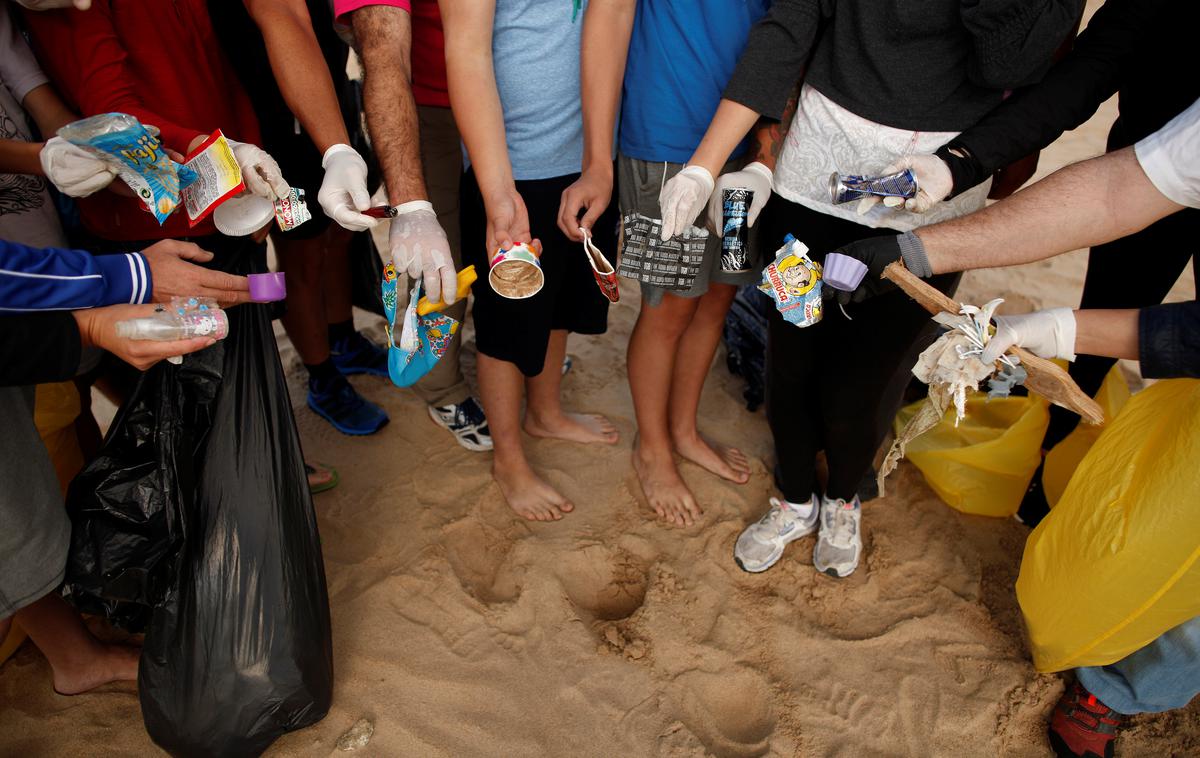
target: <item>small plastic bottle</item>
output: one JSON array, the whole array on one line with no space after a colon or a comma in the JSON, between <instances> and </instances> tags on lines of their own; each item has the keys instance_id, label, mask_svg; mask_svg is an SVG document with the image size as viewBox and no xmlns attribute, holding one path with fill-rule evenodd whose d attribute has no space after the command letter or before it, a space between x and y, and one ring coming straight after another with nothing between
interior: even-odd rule
<instances>
[{"instance_id":1,"label":"small plastic bottle","mask_svg":"<svg viewBox=\"0 0 1200 758\"><path fill-rule=\"evenodd\" d=\"M200 337L225 338L228 333L228 318L224 311L215 306L215 302L207 298L174 298L170 307L157 312L154 316L121 321L115 325L118 337L139 340L172 341Z\"/></svg>"}]
</instances>

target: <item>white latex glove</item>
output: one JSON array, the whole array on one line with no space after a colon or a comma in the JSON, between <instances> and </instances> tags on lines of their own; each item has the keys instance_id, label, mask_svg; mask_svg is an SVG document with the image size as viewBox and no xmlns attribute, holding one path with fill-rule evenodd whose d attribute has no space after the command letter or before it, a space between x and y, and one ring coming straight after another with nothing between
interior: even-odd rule
<instances>
[{"instance_id":1,"label":"white latex glove","mask_svg":"<svg viewBox=\"0 0 1200 758\"><path fill-rule=\"evenodd\" d=\"M714 179L707 169L699 166L687 166L664 184L659 197L660 211L662 219L661 238L664 242L681 233L688 227L693 225L707 202L715 187Z\"/></svg>"},{"instance_id":2,"label":"white latex glove","mask_svg":"<svg viewBox=\"0 0 1200 758\"><path fill-rule=\"evenodd\" d=\"M284 199L289 195L291 188L284 179L277 163L268 153L254 145L226 138L239 165L245 187L251 194L271 200Z\"/></svg>"},{"instance_id":3,"label":"white latex glove","mask_svg":"<svg viewBox=\"0 0 1200 758\"><path fill-rule=\"evenodd\" d=\"M1049 359L1061 358L1071 361L1075 360L1076 321L1073 309L1063 307L1014 316L996 316L997 330L985 347L980 359L986 364L993 363L1014 345L1022 347L1039 356Z\"/></svg>"},{"instance_id":4,"label":"white latex glove","mask_svg":"<svg viewBox=\"0 0 1200 758\"><path fill-rule=\"evenodd\" d=\"M29 10L38 11L73 7L79 10L84 11L89 9L91 4L91 0L15 0L21 5Z\"/></svg>"},{"instance_id":5,"label":"white latex glove","mask_svg":"<svg viewBox=\"0 0 1200 758\"><path fill-rule=\"evenodd\" d=\"M898 207L903 205L906 210L915 213L924 213L943 200L953 189L953 179L949 168L941 158L931 154L905 156L882 170L881 175L889 175L906 169L911 169L917 181L918 191L915 197L906 199L893 197L883 198L871 196L860 199L857 208L858 215L863 215L881 201L888 207Z\"/></svg>"},{"instance_id":6,"label":"white latex glove","mask_svg":"<svg viewBox=\"0 0 1200 758\"><path fill-rule=\"evenodd\" d=\"M397 215L390 221L389 242L393 265L398 269L407 271L411 281L423 280L425 296L433 303L441 301L451 305L457 298L457 275L450 252L449 243L430 201L411 201L397 207Z\"/></svg>"},{"instance_id":7,"label":"white latex glove","mask_svg":"<svg viewBox=\"0 0 1200 758\"><path fill-rule=\"evenodd\" d=\"M347 144L336 144L327 149L322 159L322 166L325 172L321 187L318 193L318 201L326 215L348 230L357 232L374 228L380 220L361 214L371 207L371 199L367 184L368 167L359 153Z\"/></svg>"},{"instance_id":8,"label":"white latex glove","mask_svg":"<svg viewBox=\"0 0 1200 758\"><path fill-rule=\"evenodd\" d=\"M771 194L773 181L773 172L765 165L757 161L749 164L739 171L722 174L717 180L708 204L708 216L719 237L723 237L723 197L725 189L742 188L752 190L753 196L747 212L747 226L753 226Z\"/></svg>"},{"instance_id":9,"label":"white latex glove","mask_svg":"<svg viewBox=\"0 0 1200 758\"><path fill-rule=\"evenodd\" d=\"M64 194L74 197L86 197L108 186L117 175L117 169L104 160L56 135L46 142L39 154L40 163L47 178Z\"/></svg>"}]
</instances>

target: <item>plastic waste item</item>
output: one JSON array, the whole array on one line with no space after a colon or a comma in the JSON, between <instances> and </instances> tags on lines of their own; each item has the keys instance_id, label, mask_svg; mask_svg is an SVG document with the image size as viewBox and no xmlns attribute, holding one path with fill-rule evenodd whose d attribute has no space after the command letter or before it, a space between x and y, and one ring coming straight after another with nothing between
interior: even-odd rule
<instances>
[{"instance_id":1,"label":"plastic waste item","mask_svg":"<svg viewBox=\"0 0 1200 758\"><path fill-rule=\"evenodd\" d=\"M138 695L147 732L165 750L174 756L245 756L261 754L279 735L319 722L330 706L333 687L331 632L320 540L289 395L266 306L247 304L229 310L229 338L193 355L179 368L159 365L142 374L113 423L97 458L74 480L67 500L73 535L66 580L67 597L80 608L145 635L139 670ZM226 240L216 259L228 273L245 274L266 270L260 247L247 241L236 247Z\"/></svg>"},{"instance_id":2,"label":"plastic waste item","mask_svg":"<svg viewBox=\"0 0 1200 758\"><path fill-rule=\"evenodd\" d=\"M1048 403L1038 396L1012 397L988 401L984 395L976 394L966 399L966 416L956 424L957 411L950 406L935 427L907 443L906 458L920 471L931 488L946 504L963 513L995 517L1009 517L1017 512L1030 478L1041 460L1040 447L1049 419ZM924 404L922 400L903 408L894 422L897 436Z\"/></svg>"},{"instance_id":3,"label":"plastic waste item","mask_svg":"<svg viewBox=\"0 0 1200 758\"><path fill-rule=\"evenodd\" d=\"M213 221L219 231L228 236L238 237L249 236L260 230L276 216L275 205L271 200L250 194L246 194L230 198L216 207L212 214Z\"/></svg>"},{"instance_id":4,"label":"plastic waste item","mask_svg":"<svg viewBox=\"0 0 1200 758\"><path fill-rule=\"evenodd\" d=\"M395 217L399 214L397 207L388 205L383 205L379 206L375 206L361 212L365 216L378 219L390 219Z\"/></svg>"},{"instance_id":5,"label":"plastic waste item","mask_svg":"<svg viewBox=\"0 0 1200 758\"><path fill-rule=\"evenodd\" d=\"M469 265L457 273L457 281L456 302L469 296L472 286L478 277L474 265ZM441 301L432 303L425 297L421 297L417 305L416 311L417 315L422 316L445 310L451 305Z\"/></svg>"},{"instance_id":6,"label":"plastic waste item","mask_svg":"<svg viewBox=\"0 0 1200 758\"><path fill-rule=\"evenodd\" d=\"M988 399L999 399L1009 397L1015 387L1023 385L1028 376L1024 368L1019 364L1011 365L1002 362L999 369L988 381Z\"/></svg>"},{"instance_id":7,"label":"plastic waste item","mask_svg":"<svg viewBox=\"0 0 1200 758\"><path fill-rule=\"evenodd\" d=\"M605 257L602 252L594 243L590 231L582 227L578 227L583 237L582 241L584 252L598 287L607 300L613 303L618 302L620 298L618 281L616 272L612 265Z\"/></svg>"},{"instance_id":8,"label":"plastic waste item","mask_svg":"<svg viewBox=\"0 0 1200 758\"><path fill-rule=\"evenodd\" d=\"M759 290L770 296L784 319L802 328L821 322L823 315L822 288L822 267L808 256L808 248L789 233L772 261L762 272L762 282L759 286Z\"/></svg>"},{"instance_id":9,"label":"plastic waste item","mask_svg":"<svg viewBox=\"0 0 1200 758\"><path fill-rule=\"evenodd\" d=\"M187 156L185 166L196 173L198 179L183 189L182 196L190 226L194 227L217 210L235 200L245 189L241 169L230 143L218 128ZM235 203L225 211L217 228L230 236L246 236L261 228L265 221L252 229L247 227L249 220L242 217L251 214L249 207L239 207L239 203Z\"/></svg>"},{"instance_id":10,"label":"plastic waste item","mask_svg":"<svg viewBox=\"0 0 1200 758\"><path fill-rule=\"evenodd\" d=\"M826 255L823 265L823 280L826 285L839 290L852 292L859 286L866 274L868 269L865 263L844 254L833 252Z\"/></svg>"},{"instance_id":11,"label":"plastic waste item","mask_svg":"<svg viewBox=\"0 0 1200 758\"><path fill-rule=\"evenodd\" d=\"M398 387L409 387L429 372L443 356L460 325L458 321L442 313L433 312L420 316L418 309L422 281L418 279L411 291L408 304L402 313L398 311L397 285L398 275L393 265L389 264L385 266L381 292L387 323L385 327L388 343L389 376Z\"/></svg>"},{"instance_id":12,"label":"plastic waste item","mask_svg":"<svg viewBox=\"0 0 1200 758\"><path fill-rule=\"evenodd\" d=\"M1200 381L1193 379L1163 380L1136 394L1104 430L1080 464L1057 505L1027 539L1016 591L1028 630L1035 667L1043 673L1077 667L1106 665L1137 651L1169 629L1200 615L1200 521L1196 511L1200 488Z\"/></svg>"},{"instance_id":13,"label":"plastic waste item","mask_svg":"<svg viewBox=\"0 0 1200 758\"><path fill-rule=\"evenodd\" d=\"M115 326L117 336L125 339L163 341L174 341L208 336L223 340L228 334L228 319L224 311L217 306L214 299L194 298L173 298L169 307L158 309L154 316L127 320L117 322Z\"/></svg>"},{"instance_id":14,"label":"plastic waste item","mask_svg":"<svg viewBox=\"0 0 1200 758\"><path fill-rule=\"evenodd\" d=\"M106 113L83 119L66 125L58 130L58 136L90 152L116 168L121 179L131 188L148 211L162 224L180 204L182 189L192 183L198 177L194 171L171 160L159 138L133 116L122 113Z\"/></svg>"},{"instance_id":15,"label":"plastic waste item","mask_svg":"<svg viewBox=\"0 0 1200 758\"><path fill-rule=\"evenodd\" d=\"M542 290L545 280L540 261L541 247L537 244L516 243L508 249L499 248L490 261L489 281L494 291L503 297L510 299L526 299L532 297Z\"/></svg>"},{"instance_id":16,"label":"plastic waste item","mask_svg":"<svg viewBox=\"0 0 1200 758\"><path fill-rule=\"evenodd\" d=\"M247 277L251 299L254 303L267 303L279 301L286 299L287 293L285 272L271 272L260 274L252 274Z\"/></svg>"},{"instance_id":17,"label":"plastic waste item","mask_svg":"<svg viewBox=\"0 0 1200 758\"><path fill-rule=\"evenodd\" d=\"M1048 504L1053 508L1061 498L1080 463L1099 437L1105 427L1081 423L1046 455L1042 479L1043 488ZM1118 363L1110 370L1095 397L1109 423L1121 412L1132 395Z\"/></svg>"},{"instance_id":18,"label":"plastic waste item","mask_svg":"<svg viewBox=\"0 0 1200 758\"><path fill-rule=\"evenodd\" d=\"M841 174L837 172L831 174L829 184L831 200L833 204L842 204L870 196L906 198L914 198L918 191L918 184L915 176L910 168L895 173L881 176L866 176Z\"/></svg>"},{"instance_id":19,"label":"plastic waste item","mask_svg":"<svg viewBox=\"0 0 1200 758\"><path fill-rule=\"evenodd\" d=\"M287 232L310 220L312 216L308 208L306 200L306 194L303 189L292 187L287 198L276 199L273 204L275 218L281 231Z\"/></svg>"}]
</instances>

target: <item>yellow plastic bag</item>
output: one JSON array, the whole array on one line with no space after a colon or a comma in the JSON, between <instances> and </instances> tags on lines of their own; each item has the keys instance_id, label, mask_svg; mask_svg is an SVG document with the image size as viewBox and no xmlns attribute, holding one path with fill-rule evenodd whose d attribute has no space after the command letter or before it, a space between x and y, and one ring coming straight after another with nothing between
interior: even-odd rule
<instances>
[{"instance_id":1,"label":"yellow plastic bag","mask_svg":"<svg viewBox=\"0 0 1200 758\"><path fill-rule=\"evenodd\" d=\"M1074 430L1047 455L1042 480L1045 495L1050 506L1054 507L1062 497L1072 476L1083 459L1103 431L1106 425L1094 425L1080 422ZM1118 365L1114 365L1108 374L1095 398L1103 409L1107 423L1111 423L1118 415L1130 398L1130 391Z\"/></svg>"},{"instance_id":2,"label":"yellow plastic bag","mask_svg":"<svg viewBox=\"0 0 1200 758\"><path fill-rule=\"evenodd\" d=\"M985 393L977 393L968 398L965 418L955 427L955 412L952 407L939 424L909 444L906 456L923 474L927 482L944 502L963 513L1007 518L1016 512L1032 475L1040 461L1040 447L1048 422L1047 402L1038 397L1012 397L987 401ZM897 434L920 407L919 402L902 409L896 420Z\"/></svg>"},{"instance_id":3,"label":"yellow plastic bag","mask_svg":"<svg viewBox=\"0 0 1200 758\"><path fill-rule=\"evenodd\" d=\"M1160 382L1134 396L1117 418L1106 428L1079 467L1057 506L1028 539L1016 588L1028 629L1036 668L1044 672L1112 663L1143 647L1169 629L1200 614L1200 380L1180 379Z\"/></svg>"},{"instance_id":4,"label":"yellow plastic bag","mask_svg":"<svg viewBox=\"0 0 1200 758\"><path fill-rule=\"evenodd\" d=\"M35 425L48 451L64 494L70 482L85 464L74 423L81 412L81 403L77 388L72 381L37 385L35 392Z\"/></svg>"}]
</instances>

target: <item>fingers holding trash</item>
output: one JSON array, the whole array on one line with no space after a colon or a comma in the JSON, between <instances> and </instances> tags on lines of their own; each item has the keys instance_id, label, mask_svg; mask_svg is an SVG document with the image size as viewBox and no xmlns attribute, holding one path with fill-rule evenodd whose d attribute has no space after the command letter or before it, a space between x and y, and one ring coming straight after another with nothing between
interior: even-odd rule
<instances>
[{"instance_id":1,"label":"fingers holding trash","mask_svg":"<svg viewBox=\"0 0 1200 758\"><path fill-rule=\"evenodd\" d=\"M46 142L39 154L39 158L43 171L48 179L63 193L72 197L86 197L108 186L117 175L117 169L106 161L67 141L56 135Z\"/></svg>"},{"instance_id":2,"label":"fingers holding trash","mask_svg":"<svg viewBox=\"0 0 1200 758\"><path fill-rule=\"evenodd\" d=\"M336 144L327 149L322 159L322 166L325 172L317 200L326 214L344 228L353 231L364 231L375 227L380 221L362 213L371 207L371 199L367 184L368 167L360 154L347 144Z\"/></svg>"},{"instance_id":3,"label":"fingers holding trash","mask_svg":"<svg viewBox=\"0 0 1200 758\"><path fill-rule=\"evenodd\" d=\"M507 189L485 195L485 206L488 219L486 237L487 251L490 258L499 248L507 249L520 242L528 242L532 240L528 215L523 199L515 187L510 185Z\"/></svg>"},{"instance_id":4,"label":"fingers holding trash","mask_svg":"<svg viewBox=\"0 0 1200 758\"><path fill-rule=\"evenodd\" d=\"M694 223L704 209L715 188L715 182L710 172L702 166L692 166L688 165L665 183L659 195L660 212L662 217L661 238L664 242L681 233Z\"/></svg>"},{"instance_id":5,"label":"fingers holding trash","mask_svg":"<svg viewBox=\"0 0 1200 758\"><path fill-rule=\"evenodd\" d=\"M141 318L153 318L158 310L153 304L141 305L117 305L73 312L80 334L82 345L102 348L141 371L145 371L162 360L195 352L210 346L216 342L216 338L207 336L182 340L162 341L130 339L118 336L116 326L118 322Z\"/></svg>"},{"instance_id":6,"label":"fingers holding trash","mask_svg":"<svg viewBox=\"0 0 1200 758\"><path fill-rule=\"evenodd\" d=\"M941 158L931 154L905 155L883 170L881 176L888 176L906 170L911 171L916 184L916 194L911 198L894 197L866 196L858 201L857 211L858 215L864 215L881 202L887 207L903 209L915 213L925 213L947 197L954 189L953 178L949 168Z\"/></svg>"},{"instance_id":7,"label":"fingers holding trash","mask_svg":"<svg viewBox=\"0 0 1200 758\"><path fill-rule=\"evenodd\" d=\"M724 192L728 189L746 189L752 191L751 201L747 210L746 222L747 226L753 226L772 193L773 173L765 164L755 161L738 171L723 174L716 180L715 187L708 202L708 217L715 228L718 235L723 237L723 212Z\"/></svg>"},{"instance_id":8,"label":"fingers holding trash","mask_svg":"<svg viewBox=\"0 0 1200 758\"><path fill-rule=\"evenodd\" d=\"M194 244L175 240L162 240L141 251L150 270L153 300L160 303L170 301L172 297L211 297L224 307L250 302L249 285L246 277L204 268L192 262L207 262L213 259L213 255Z\"/></svg>"},{"instance_id":9,"label":"fingers holding trash","mask_svg":"<svg viewBox=\"0 0 1200 758\"><path fill-rule=\"evenodd\" d=\"M273 201L286 198L290 192L290 187L284 179L277 163L268 153L255 145L240 142L230 139L228 142L239 165L246 189L253 194Z\"/></svg>"},{"instance_id":10,"label":"fingers holding trash","mask_svg":"<svg viewBox=\"0 0 1200 758\"><path fill-rule=\"evenodd\" d=\"M457 298L456 273L449 248L449 243L431 203L423 199L398 206L389 231L389 246L391 250L393 265L407 272L411 280L423 279L425 295L432 302L444 302L451 305Z\"/></svg>"},{"instance_id":11,"label":"fingers holding trash","mask_svg":"<svg viewBox=\"0 0 1200 758\"><path fill-rule=\"evenodd\" d=\"M613 179L610 167L606 175L602 170L587 170L563 192L557 222L559 228L571 241L582 242L583 234L579 228L591 230L596 221L607 208L612 198Z\"/></svg>"},{"instance_id":12,"label":"fingers holding trash","mask_svg":"<svg viewBox=\"0 0 1200 758\"><path fill-rule=\"evenodd\" d=\"M984 363L993 363L1014 346L1022 347L1043 358L1075 360L1076 319L1073 309L1063 307L1014 316L996 316L996 331L984 348L981 359Z\"/></svg>"}]
</instances>

